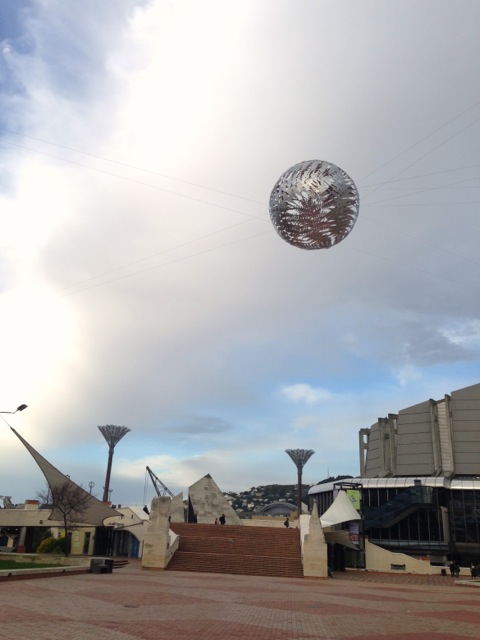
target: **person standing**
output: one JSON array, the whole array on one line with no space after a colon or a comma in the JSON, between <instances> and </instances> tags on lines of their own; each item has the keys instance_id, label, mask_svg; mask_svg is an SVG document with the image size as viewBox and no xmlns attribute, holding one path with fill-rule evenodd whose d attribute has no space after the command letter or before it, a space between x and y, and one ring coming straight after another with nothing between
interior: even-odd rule
<instances>
[{"instance_id":1,"label":"person standing","mask_svg":"<svg viewBox=\"0 0 480 640\"><path fill-rule=\"evenodd\" d=\"M224 514L222 513L221 517L220 515L219 521L220 525L225 525L226 523L226 518Z\"/></svg>"}]
</instances>

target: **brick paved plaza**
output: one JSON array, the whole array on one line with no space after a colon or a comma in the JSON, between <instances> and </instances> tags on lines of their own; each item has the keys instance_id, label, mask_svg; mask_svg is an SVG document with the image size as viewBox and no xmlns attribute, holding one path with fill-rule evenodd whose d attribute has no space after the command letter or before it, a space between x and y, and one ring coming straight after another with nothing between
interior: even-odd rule
<instances>
[{"instance_id":1,"label":"brick paved plaza","mask_svg":"<svg viewBox=\"0 0 480 640\"><path fill-rule=\"evenodd\" d=\"M178 572L143 571L137 561L111 574L90 574L1 582L0 634L1 640L131 640L135 639L220 640L354 639L359 640L448 640L480 637L480 589L448 577L391 576L370 574L337 574L334 579L324 580L276 578Z\"/></svg>"}]
</instances>

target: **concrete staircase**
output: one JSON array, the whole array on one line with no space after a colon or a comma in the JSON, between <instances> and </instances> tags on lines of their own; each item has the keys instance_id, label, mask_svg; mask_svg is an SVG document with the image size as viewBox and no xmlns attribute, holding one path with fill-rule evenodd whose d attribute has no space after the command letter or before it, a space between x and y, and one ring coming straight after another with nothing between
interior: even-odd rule
<instances>
[{"instance_id":1,"label":"concrete staircase","mask_svg":"<svg viewBox=\"0 0 480 640\"><path fill-rule=\"evenodd\" d=\"M252 575L302 578L303 574L299 533L298 529L291 529L267 527L181 523L171 523L170 528L180 536L179 548L168 565L167 570Z\"/></svg>"},{"instance_id":2,"label":"concrete staircase","mask_svg":"<svg viewBox=\"0 0 480 640\"><path fill-rule=\"evenodd\" d=\"M122 568L127 565L129 564L129 560L127 558L121 557L117 557L113 558L113 569L117 569Z\"/></svg>"}]
</instances>

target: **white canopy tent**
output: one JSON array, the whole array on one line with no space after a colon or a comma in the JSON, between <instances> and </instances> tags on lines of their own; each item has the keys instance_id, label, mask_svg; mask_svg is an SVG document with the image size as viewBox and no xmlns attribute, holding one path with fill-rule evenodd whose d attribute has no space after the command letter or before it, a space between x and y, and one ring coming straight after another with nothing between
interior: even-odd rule
<instances>
[{"instance_id":1,"label":"white canopy tent","mask_svg":"<svg viewBox=\"0 0 480 640\"><path fill-rule=\"evenodd\" d=\"M332 504L320 517L322 528L328 527L345 522L362 519L360 515L353 505L350 499L345 491L340 490Z\"/></svg>"}]
</instances>

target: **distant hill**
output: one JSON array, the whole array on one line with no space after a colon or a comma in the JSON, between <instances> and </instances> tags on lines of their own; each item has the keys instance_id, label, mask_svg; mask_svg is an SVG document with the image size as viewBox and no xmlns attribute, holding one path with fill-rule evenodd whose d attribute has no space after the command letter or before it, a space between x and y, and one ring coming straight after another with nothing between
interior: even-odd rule
<instances>
[{"instance_id":1,"label":"distant hill","mask_svg":"<svg viewBox=\"0 0 480 640\"><path fill-rule=\"evenodd\" d=\"M235 511L240 512L254 512L271 503L284 501L296 505L297 501L297 484L291 484L287 485L274 484L255 487L239 492L223 492ZM321 484L329 482L333 482L352 478L352 476L338 476L324 479L315 484ZM308 503L308 491L313 485L302 484L302 502Z\"/></svg>"}]
</instances>

